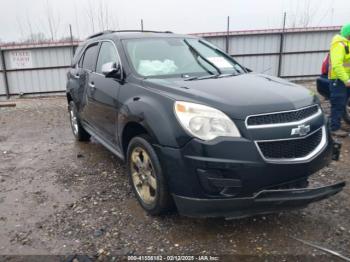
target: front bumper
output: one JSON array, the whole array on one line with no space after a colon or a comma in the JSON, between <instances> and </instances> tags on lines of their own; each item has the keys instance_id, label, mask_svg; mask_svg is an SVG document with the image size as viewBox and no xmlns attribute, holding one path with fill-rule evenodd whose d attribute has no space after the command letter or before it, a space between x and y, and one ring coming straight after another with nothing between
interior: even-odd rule
<instances>
[{"instance_id":1,"label":"front bumper","mask_svg":"<svg viewBox=\"0 0 350 262\"><path fill-rule=\"evenodd\" d=\"M264 160L259 153L254 142L244 138L223 138L208 142L193 139L182 148L175 148L156 146L157 151L168 185L180 214L189 216L210 217L225 217L230 218L250 216L256 214L270 213L282 210L306 206L310 203L326 198L341 191L345 183L338 184L316 189L308 188L307 180L309 176L323 168L331 161L333 152L333 142L327 131L327 144L317 155L307 161L291 163L269 163Z\"/></svg>"},{"instance_id":2,"label":"front bumper","mask_svg":"<svg viewBox=\"0 0 350 262\"><path fill-rule=\"evenodd\" d=\"M284 188L284 185L297 181L305 180L311 175L326 166L331 160L332 156L333 144L329 136L327 145L319 154L312 159L304 162L290 163L268 163L262 158L253 142L246 139L219 139L213 142L207 143L193 139L184 148L156 147L157 153L160 159L163 171L166 176L171 193L180 196L196 198L241 197L251 197L258 192L267 189L276 189L276 187Z\"/></svg>"},{"instance_id":3,"label":"front bumper","mask_svg":"<svg viewBox=\"0 0 350 262\"><path fill-rule=\"evenodd\" d=\"M203 199L183 197L175 195L173 195L176 204L180 213L187 216L194 217L223 217L230 219L242 218L255 215L272 213L287 210L306 207L310 203L324 199L336 194L342 190L345 185L345 182L341 182L333 185L316 188L293 189L277 190L265 190L261 191L252 197L221 199Z\"/></svg>"}]
</instances>

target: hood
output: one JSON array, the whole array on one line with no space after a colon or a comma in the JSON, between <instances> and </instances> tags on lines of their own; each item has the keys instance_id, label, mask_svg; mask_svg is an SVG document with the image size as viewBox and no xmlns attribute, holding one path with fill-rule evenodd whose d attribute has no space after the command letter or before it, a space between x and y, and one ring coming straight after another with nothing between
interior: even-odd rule
<instances>
[{"instance_id":1,"label":"hood","mask_svg":"<svg viewBox=\"0 0 350 262\"><path fill-rule=\"evenodd\" d=\"M346 38L340 35L335 35L332 40L331 45L332 46L340 42L344 43L348 45L349 45L350 41Z\"/></svg>"},{"instance_id":2,"label":"hood","mask_svg":"<svg viewBox=\"0 0 350 262\"><path fill-rule=\"evenodd\" d=\"M222 111L232 118L243 120L249 115L291 110L311 105L318 101L314 93L304 87L273 77L260 74L244 74L236 76L202 80L186 81L182 79L149 79L145 80L145 85L150 88L156 89L165 95L175 100L192 102L210 106Z\"/></svg>"}]
</instances>

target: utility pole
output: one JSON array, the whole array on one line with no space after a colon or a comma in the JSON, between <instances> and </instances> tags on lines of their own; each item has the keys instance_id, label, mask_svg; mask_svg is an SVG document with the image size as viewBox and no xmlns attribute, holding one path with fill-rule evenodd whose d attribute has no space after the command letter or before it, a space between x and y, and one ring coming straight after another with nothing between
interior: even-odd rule
<instances>
[{"instance_id":1,"label":"utility pole","mask_svg":"<svg viewBox=\"0 0 350 262\"><path fill-rule=\"evenodd\" d=\"M281 77L282 67L283 54L284 38L286 24L286 20L287 14L288 13L284 12L283 25L282 31L280 37L280 47L279 52L278 69L278 77Z\"/></svg>"},{"instance_id":2,"label":"utility pole","mask_svg":"<svg viewBox=\"0 0 350 262\"><path fill-rule=\"evenodd\" d=\"M141 19L141 31L144 31L143 19Z\"/></svg>"},{"instance_id":3,"label":"utility pole","mask_svg":"<svg viewBox=\"0 0 350 262\"><path fill-rule=\"evenodd\" d=\"M70 36L72 51L72 59L74 56L74 47L73 38L72 27L70 23L69 26Z\"/></svg>"},{"instance_id":4,"label":"utility pole","mask_svg":"<svg viewBox=\"0 0 350 262\"><path fill-rule=\"evenodd\" d=\"M4 51L3 49L2 51L0 47L0 56L3 69L2 71L3 71L4 80L6 95L7 99L11 98L10 97L9 83L8 80L7 69L5 59Z\"/></svg>"},{"instance_id":5,"label":"utility pole","mask_svg":"<svg viewBox=\"0 0 350 262\"><path fill-rule=\"evenodd\" d=\"M230 26L230 18L228 15L227 20L227 28L226 43L226 53L229 53L229 42Z\"/></svg>"}]
</instances>

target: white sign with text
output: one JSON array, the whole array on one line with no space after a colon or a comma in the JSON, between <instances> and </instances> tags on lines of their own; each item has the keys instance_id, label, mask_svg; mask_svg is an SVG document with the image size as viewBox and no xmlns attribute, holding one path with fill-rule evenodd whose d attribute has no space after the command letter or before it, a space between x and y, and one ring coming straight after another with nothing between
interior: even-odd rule
<instances>
[{"instance_id":1,"label":"white sign with text","mask_svg":"<svg viewBox=\"0 0 350 262\"><path fill-rule=\"evenodd\" d=\"M16 51L12 51L8 54L10 55L11 69L16 69L31 68L33 67L31 51L27 50L20 50Z\"/></svg>"}]
</instances>

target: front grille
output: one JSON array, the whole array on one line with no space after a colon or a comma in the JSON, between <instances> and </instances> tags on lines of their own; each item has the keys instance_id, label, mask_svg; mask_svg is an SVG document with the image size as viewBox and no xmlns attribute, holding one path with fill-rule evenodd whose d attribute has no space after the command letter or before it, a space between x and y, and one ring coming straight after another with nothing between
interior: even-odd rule
<instances>
[{"instance_id":1,"label":"front grille","mask_svg":"<svg viewBox=\"0 0 350 262\"><path fill-rule=\"evenodd\" d=\"M249 126L255 126L273 124L279 124L293 122L300 121L313 115L317 113L319 109L318 105L313 105L313 106L294 111L275 113L262 115L252 116L248 117L247 124Z\"/></svg>"},{"instance_id":2,"label":"front grille","mask_svg":"<svg viewBox=\"0 0 350 262\"><path fill-rule=\"evenodd\" d=\"M312 153L321 142L323 133L322 128L307 137L300 139L295 139L279 141L271 141L257 142L259 148L261 152L266 159L292 159L305 157Z\"/></svg>"}]
</instances>

